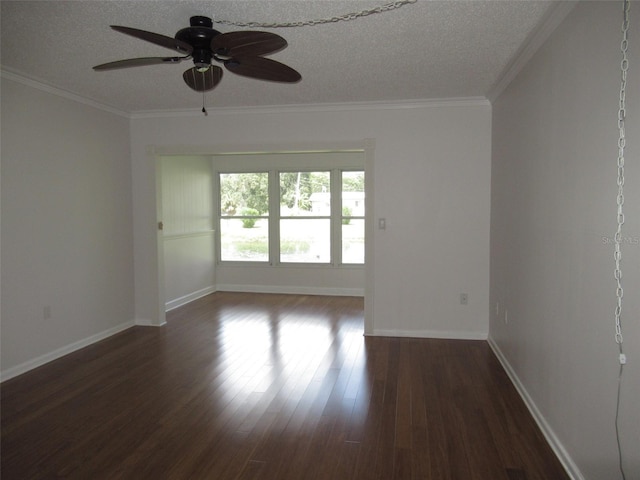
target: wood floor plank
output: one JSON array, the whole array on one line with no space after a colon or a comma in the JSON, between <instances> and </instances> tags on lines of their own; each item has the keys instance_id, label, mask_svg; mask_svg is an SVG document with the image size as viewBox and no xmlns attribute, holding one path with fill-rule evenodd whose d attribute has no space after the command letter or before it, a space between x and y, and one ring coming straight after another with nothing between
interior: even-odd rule
<instances>
[{"instance_id":1,"label":"wood floor plank","mask_svg":"<svg viewBox=\"0 0 640 480\"><path fill-rule=\"evenodd\" d=\"M128 480L164 479L272 480L563 480L568 478L486 342L363 336L363 298L217 292L168 313L164 328L133 328L1 384L1 468L3 480L25 480L50 478Z\"/></svg>"}]
</instances>

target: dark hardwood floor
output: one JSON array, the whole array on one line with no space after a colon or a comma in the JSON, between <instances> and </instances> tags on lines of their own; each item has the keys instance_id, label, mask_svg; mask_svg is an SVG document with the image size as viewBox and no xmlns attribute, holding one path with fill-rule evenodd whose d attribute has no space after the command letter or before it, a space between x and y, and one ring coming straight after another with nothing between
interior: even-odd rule
<instances>
[{"instance_id":1,"label":"dark hardwood floor","mask_svg":"<svg viewBox=\"0 0 640 480\"><path fill-rule=\"evenodd\" d=\"M374 337L363 337L363 302L362 298L225 293L215 293L169 313L165 328L136 327L1 384L1 475L3 480L64 478L81 479L352 480L382 479L469 480L555 480L568 479L486 342Z\"/></svg>"}]
</instances>

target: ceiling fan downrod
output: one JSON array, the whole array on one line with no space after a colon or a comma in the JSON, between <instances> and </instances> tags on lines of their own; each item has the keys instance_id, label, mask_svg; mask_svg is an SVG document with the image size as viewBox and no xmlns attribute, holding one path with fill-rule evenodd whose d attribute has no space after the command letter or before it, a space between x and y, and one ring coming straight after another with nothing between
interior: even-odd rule
<instances>
[{"instance_id":1,"label":"ceiling fan downrod","mask_svg":"<svg viewBox=\"0 0 640 480\"><path fill-rule=\"evenodd\" d=\"M183 28L176 33L175 38L192 46L193 48L191 55L195 66L199 72L203 72L209 69L212 60L211 43L212 39L221 33L212 28L213 23L210 18L203 16L192 16L190 19L190 27Z\"/></svg>"}]
</instances>

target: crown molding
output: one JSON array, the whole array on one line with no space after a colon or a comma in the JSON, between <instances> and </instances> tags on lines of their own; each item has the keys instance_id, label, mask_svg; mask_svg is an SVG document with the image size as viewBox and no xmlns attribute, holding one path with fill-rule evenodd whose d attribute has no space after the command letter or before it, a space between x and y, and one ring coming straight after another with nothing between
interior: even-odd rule
<instances>
[{"instance_id":1,"label":"crown molding","mask_svg":"<svg viewBox=\"0 0 640 480\"><path fill-rule=\"evenodd\" d=\"M474 106L490 106L490 102L484 97L462 97L458 98L424 99L388 101L354 102L309 104L274 105L270 106L226 107L209 107L208 115L234 115L247 113L252 114L273 114L309 112L328 112L351 111L412 109L433 107ZM137 119L150 118L203 116L198 108L186 110L160 110L133 112L130 118Z\"/></svg>"},{"instance_id":2,"label":"crown molding","mask_svg":"<svg viewBox=\"0 0 640 480\"><path fill-rule=\"evenodd\" d=\"M23 85L80 103L88 106L127 118L131 118L131 114L129 113L101 103L80 95L59 88L46 83L40 80L30 78L20 73L4 67L0 67L0 77L17 82Z\"/></svg>"},{"instance_id":3,"label":"crown molding","mask_svg":"<svg viewBox=\"0 0 640 480\"><path fill-rule=\"evenodd\" d=\"M487 99L492 103L496 100L516 77L533 56L547 40L579 2L579 0L570 0L565 1L560 1L547 13L538 26L529 35L525 41L515 54L513 59L507 65L487 94Z\"/></svg>"},{"instance_id":4,"label":"crown molding","mask_svg":"<svg viewBox=\"0 0 640 480\"><path fill-rule=\"evenodd\" d=\"M300 104L282 105L209 108L209 114L215 116L219 115L258 114L275 114L309 112L333 112L407 109L445 107L491 106L490 102L484 97L460 97L454 98L418 99L388 101L353 102L310 104ZM62 89L29 77L5 67L0 67L0 76L24 85L105 111L131 119L159 118L168 117L202 117L202 112L198 109L153 110L149 111L127 112Z\"/></svg>"}]
</instances>

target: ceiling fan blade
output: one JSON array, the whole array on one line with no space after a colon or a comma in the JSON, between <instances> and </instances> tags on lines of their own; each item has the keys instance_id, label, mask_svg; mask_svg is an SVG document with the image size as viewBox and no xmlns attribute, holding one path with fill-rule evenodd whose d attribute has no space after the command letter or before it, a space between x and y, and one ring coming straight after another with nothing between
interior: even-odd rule
<instances>
[{"instance_id":1,"label":"ceiling fan blade","mask_svg":"<svg viewBox=\"0 0 640 480\"><path fill-rule=\"evenodd\" d=\"M202 92L210 90L216 87L221 80L223 73L222 68L212 65L204 72L199 72L195 66L187 70L183 74L183 78L186 84L195 91Z\"/></svg>"},{"instance_id":2,"label":"ceiling fan blade","mask_svg":"<svg viewBox=\"0 0 640 480\"><path fill-rule=\"evenodd\" d=\"M270 81L281 82L294 83L301 80L301 75L294 69L282 63L269 59L261 57L234 57L224 62L226 68L236 74L257 79Z\"/></svg>"},{"instance_id":3,"label":"ceiling fan blade","mask_svg":"<svg viewBox=\"0 0 640 480\"><path fill-rule=\"evenodd\" d=\"M288 45L285 39L273 33L257 31L236 31L221 34L214 37L211 42L211 49L215 54L231 57L240 57L266 55L281 50Z\"/></svg>"},{"instance_id":4,"label":"ceiling fan blade","mask_svg":"<svg viewBox=\"0 0 640 480\"><path fill-rule=\"evenodd\" d=\"M111 28L117 31L155 44L161 46L183 53L191 54L193 47L187 43L174 38L155 33L129 27L117 26L112 25Z\"/></svg>"},{"instance_id":5,"label":"ceiling fan blade","mask_svg":"<svg viewBox=\"0 0 640 480\"><path fill-rule=\"evenodd\" d=\"M93 67L94 70L99 71L134 67L154 65L169 63L177 63L189 57L187 56L183 57L150 57L121 60L98 65Z\"/></svg>"}]
</instances>

